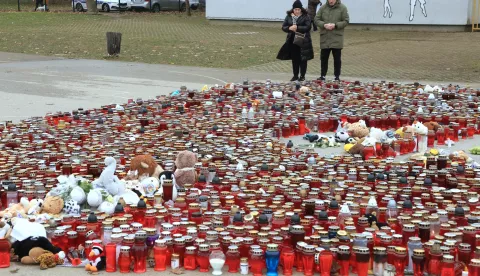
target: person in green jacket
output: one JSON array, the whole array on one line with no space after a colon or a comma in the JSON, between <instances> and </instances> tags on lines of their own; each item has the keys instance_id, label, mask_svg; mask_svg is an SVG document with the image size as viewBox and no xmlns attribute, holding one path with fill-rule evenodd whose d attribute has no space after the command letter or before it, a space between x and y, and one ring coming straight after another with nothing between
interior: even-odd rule
<instances>
[{"instance_id":1,"label":"person in green jacket","mask_svg":"<svg viewBox=\"0 0 480 276\"><path fill-rule=\"evenodd\" d=\"M328 62L331 51L333 53L334 63L334 73L336 81L340 81L341 65L341 52L343 48L344 40L344 30L349 22L349 16L347 8L340 0L328 0L328 2L320 8L315 18L315 22L320 31L320 44L321 52L320 56L321 62L321 76L317 80L325 80L328 70Z\"/></svg>"}]
</instances>

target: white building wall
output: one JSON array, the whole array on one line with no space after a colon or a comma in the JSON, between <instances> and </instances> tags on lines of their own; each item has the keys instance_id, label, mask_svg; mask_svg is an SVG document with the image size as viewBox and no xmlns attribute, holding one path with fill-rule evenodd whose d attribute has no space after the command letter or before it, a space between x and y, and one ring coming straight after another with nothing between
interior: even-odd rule
<instances>
[{"instance_id":1,"label":"white building wall","mask_svg":"<svg viewBox=\"0 0 480 276\"><path fill-rule=\"evenodd\" d=\"M472 0L341 0L349 9L351 23L364 24L403 24L426 25L465 25L470 24ZM244 20L265 21L282 21L285 17L286 11L292 7L293 0L207 0L206 17L210 19ZM306 8L309 0L301 0ZM388 3L391 8L391 12L387 9ZM320 0L325 4L326 0ZM411 8L412 3L414 8Z\"/></svg>"}]
</instances>

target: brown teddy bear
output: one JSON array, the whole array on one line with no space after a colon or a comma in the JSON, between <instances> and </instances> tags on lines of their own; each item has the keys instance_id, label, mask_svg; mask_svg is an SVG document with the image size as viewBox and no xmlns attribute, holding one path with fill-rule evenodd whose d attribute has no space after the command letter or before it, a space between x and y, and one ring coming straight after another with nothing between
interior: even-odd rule
<instances>
[{"instance_id":1,"label":"brown teddy bear","mask_svg":"<svg viewBox=\"0 0 480 276\"><path fill-rule=\"evenodd\" d=\"M348 123L348 122L343 125L343 128L347 130L350 136L356 138L362 138L367 137L370 131L363 120L360 120L360 121L353 123Z\"/></svg>"},{"instance_id":2,"label":"brown teddy bear","mask_svg":"<svg viewBox=\"0 0 480 276\"><path fill-rule=\"evenodd\" d=\"M141 176L148 175L148 177L156 177L158 180L160 173L164 171L163 170L161 166L157 164L153 157L150 155L138 155L133 158L130 162L130 171L136 171L139 173L136 175Z\"/></svg>"},{"instance_id":3,"label":"brown teddy bear","mask_svg":"<svg viewBox=\"0 0 480 276\"><path fill-rule=\"evenodd\" d=\"M47 196L44 201L42 207L42 212L54 215L60 214L64 206L64 202L62 198L57 196Z\"/></svg>"},{"instance_id":4,"label":"brown teddy bear","mask_svg":"<svg viewBox=\"0 0 480 276\"><path fill-rule=\"evenodd\" d=\"M64 260L60 258L57 254L54 254L49 251L45 250L43 250L43 252L35 258L33 260L40 265L40 269L44 270L44 269L56 267L56 265L60 265L64 263ZM32 248L32 250L31 251L35 249L35 253L37 254L43 249L39 248ZM26 258L25 256L22 260Z\"/></svg>"},{"instance_id":5,"label":"brown teddy bear","mask_svg":"<svg viewBox=\"0 0 480 276\"><path fill-rule=\"evenodd\" d=\"M183 188L185 184L194 184L196 180L196 174L194 166L197 162L197 157L195 153L185 150L187 151L181 151L177 156L175 163L176 169L174 173L175 180L177 185Z\"/></svg>"},{"instance_id":6,"label":"brown teddy bear","mask_svg":"<svg viewBox=\"0 0 480 276\"><path fill-rule=\"evenodd\" d=\"M347 152L351 154L359 154L363 155L364 145L363 147L362 142L366 139L364 138L360 138L350 149L349 148Z\"/></svg>"},{"instance_id":7,"label":"brown teddy bear","mask_svg":"<svg viewBox=\"0 0 480 276\"><path fill-rule=\"evenodd\" d=\"M432 122L428 122L422 123L429 129L427 130L432 130L436 132L437 132L438 129L442 127L436 122L430 121Z\"/></svg>"}]
</instances>

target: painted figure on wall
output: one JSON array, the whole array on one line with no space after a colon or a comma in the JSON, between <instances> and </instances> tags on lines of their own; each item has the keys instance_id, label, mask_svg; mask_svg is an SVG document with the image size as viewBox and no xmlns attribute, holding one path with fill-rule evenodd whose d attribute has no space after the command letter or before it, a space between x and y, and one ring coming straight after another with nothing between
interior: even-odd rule
<instances>
[{"instance_id":1,"label":"painted figure on wall","mask_svg":"<svg viewBox=\"0 0 480 276\"><path fill-rule=\"evenodd\" d=\"M426 6L425 8L426 2L426 0L410 0L410 16L409 20L412 21L413 21L414 17L415 8L417 1L420 3L420 6L422 10L423 15L426 17L427 17Z\"/></svg>"},{"instance_id":2,"label":"painted figure on wall","mask_svg":"<svg viewBox=\"0 0 480 276\"><path fill-rule=\"evenodd\" d=\"M388 15L389 18L391 18L393 14L392 11L390 4L390 0L384 0L384 15L385 19Z\"/></svg>"},{"instance_id":3,"label":"painted figure on wall","mask_svg":"<svg viewBox=\"0 0 480 276\"><path fill-rule=\"evenodd\" d=\"M410 12L409 21L413 21L415 12L415 8L418 1L420 3L420 7L424 16L427 17L426 6L425 8L426 2L426 0L410 0ZM384 0L384 15L382 15L386 18L387 17L391 18L393 14L392 9L390 4L390 0Z\"/></svg>"}]
</instances>

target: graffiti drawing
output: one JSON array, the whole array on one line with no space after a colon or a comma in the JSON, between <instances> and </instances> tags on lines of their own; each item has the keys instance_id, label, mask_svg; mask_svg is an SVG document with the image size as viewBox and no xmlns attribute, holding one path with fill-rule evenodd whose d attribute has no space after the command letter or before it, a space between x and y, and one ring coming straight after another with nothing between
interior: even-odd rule
<instances>
[{"instance_id":1,"label":"graffiti drawing","mask_svg":"<svg viewBox=\"0 0 480 276\"><path fill-rule=\"evenodd\" d=\"M426 17L427 17L426 9L425 4L426 6L426 0L410 0L410 16L409 20L412 21L413 21L414 17L415 8L417 1L420 3L420 6L422 10L423 15Z\"/></svg>"},{"instance_id":2,"label":"graffiti drawing","mask_svg":"<svg viewBox=\"0 0 480 276\"><path fill-rule=\"evenodd\" d=\"M415 12L415 8L418 1L420 3L420 7L424 16L427 17L426 6L426 0L410 0L410 12L409 21L413 21ZM393 14L392 9L390 4L390 0L384 0L384 13L383 17L386 18L388 17L391 18Z\"/></svg>"},{"instance_id":3,"label":"graffiti drawing","mask_svg":"<svg viewBox=\"0 0 480 276\"><path fill-rule=\"evenodd\" d=\"M390 4L390 0L384 0L384 16L386 19L387 15L390 19L391 18L393 14L391 8Z\"/></svg>"}]
</instances>

